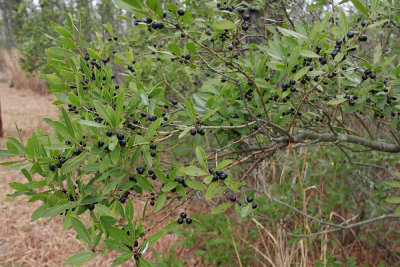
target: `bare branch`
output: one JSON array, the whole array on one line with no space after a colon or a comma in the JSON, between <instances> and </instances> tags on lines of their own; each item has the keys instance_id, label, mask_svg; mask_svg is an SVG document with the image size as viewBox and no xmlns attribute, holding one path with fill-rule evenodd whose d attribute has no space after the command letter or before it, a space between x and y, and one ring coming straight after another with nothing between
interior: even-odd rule
<instances>
[{"instance_id":1,"label":"bare branch","mask_svg":"<svg viewBox=\"0 0 400 267\"><path fill-rule=\"evenodd\" d=\"M390 214L388 215L384 215L370 219L366 220L356 223L344 226L336 225L336 227L340 227L341 228L332 229L324 231L308 234L300 235L302 234L294 234L290 232L287 232L288 235L294 237L311 237L326 234L340 231L347 230L369 224L379 221L389 219L400 219L400 216Z\"/></svg>"},{"instance_id":2,"label":"bare branch","mask_svg":"<svg viewBox=\"0 0 400 267\"><path fill-rule=\"evenodd\" d=\"M375 150L380 151L392 153L396 153L400 152L400 145L387 143L380 141L374 141L363 138L358 136L338 133L336 135L331 133L316 133L308 131L301 131L296 134L292 136L293 138L291 142L298 143L302 142L308 139L310 140L314 140L318 139L322 142L343 142L356 144L361 145L365 147L371 148ZM279 142L289 142L289 139L286 137L280 137L273 140Z\"/></svg>"}]
</instances>

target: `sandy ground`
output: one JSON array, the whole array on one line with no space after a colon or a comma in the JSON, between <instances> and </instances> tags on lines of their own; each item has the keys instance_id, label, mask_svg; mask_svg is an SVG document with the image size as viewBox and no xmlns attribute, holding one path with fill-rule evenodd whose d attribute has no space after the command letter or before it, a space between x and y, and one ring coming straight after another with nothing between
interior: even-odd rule
<instances>
[{"instance_id":1,"label":"sandy ground","mask_svg":"<svg viewBox=\"0 0 400 267\"><path fill-rule=\"evenodd\" d=\"M11 171L5 166L0 166L0 266L63 266L63 262L71 255L84 251L80 244L75 238L75 232L71 228L64 232L62 230L62 217L55 217L49 224L47 220L30 221L31 213L42 203L38 202L27 203L28 197L22 196L15 198L11 198L6 195L14 192L9 188L8 183L13 181L26 182L26 178L19 172ZM22 132L24 143L36 128L48 130L47 124L41 119L44 117L57 118L57 108L51 104L55 99L51 96L41 96L29 90L21 91L10 89L6 83L0 83L0 98L5 136L12 136L17 137L17 132L15 127L16 123ZM170 246L178 240L177 236L172 234L165 236L152 246L159 252L168 252ZM110 266L113 260L119 253L108 253L105 257L98 257L83 266ZM185 248L179 248L176 255L188 260L191 266L204 266L195 261L192 254ZM136 266L133 259L120 266ZM5 147L6 138L0 138L1 149ZM145 258L151 258L151 250L145 254Z\"/></svg>"}]
</instances>

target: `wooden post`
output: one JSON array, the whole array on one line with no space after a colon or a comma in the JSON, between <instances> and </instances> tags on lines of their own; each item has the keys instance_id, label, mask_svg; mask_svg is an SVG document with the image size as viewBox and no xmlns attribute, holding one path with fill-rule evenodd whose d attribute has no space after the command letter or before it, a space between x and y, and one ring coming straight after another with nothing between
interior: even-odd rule
<instances>
[{"instance_id":1,"label":"wooden post","mask_svg":"<svg viewBox=\"0 0 400 267\"><path fill-rule=\"evenodd\" d=\"M3 126L1 112L1 101L0 103L0 137L3 137L4 133L3 130Z\"/></svg>"}]
</instances>

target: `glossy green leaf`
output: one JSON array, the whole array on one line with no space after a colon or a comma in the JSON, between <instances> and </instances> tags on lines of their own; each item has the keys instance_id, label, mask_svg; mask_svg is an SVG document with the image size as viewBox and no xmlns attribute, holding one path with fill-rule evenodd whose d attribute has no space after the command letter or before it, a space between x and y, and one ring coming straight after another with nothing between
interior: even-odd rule
<instances>
[{"instance_id":1,"label":"glossy green leaf","mask_svg":"<svg viewBox=\"0 0 400 267\"><path fill-rule=\"evenodd\" d=\"M221 29L223 30L228 29L232 29L236 28L236 25L232 22L228 20L224 20L226 19L222 20L216 21L213 23L213 28L217 29Z\"/></svg>"},{"instance_id":2,"label":"glossy green leaf","mask_svg":"<svg viewBox=\"0 0 400 267\"><path fill-rule=\"evenodd\" d=\"M212 209L211 214L217 214L221 213L225 211L232 206L232 203L224 203Z\"/></svg>"},{"instance_id":3,"label":"glossy green leaf","mask_svg":"<svg viewBox=\"0 0 400 267\"><path fill-rule=\"evenodd\" d=\"M81 252L71 256L64 262L64 265L79 266L83 265L86 262L91 259L91 258L94 253L91 251L89 252Z\"/></svg>"}]
</instances>

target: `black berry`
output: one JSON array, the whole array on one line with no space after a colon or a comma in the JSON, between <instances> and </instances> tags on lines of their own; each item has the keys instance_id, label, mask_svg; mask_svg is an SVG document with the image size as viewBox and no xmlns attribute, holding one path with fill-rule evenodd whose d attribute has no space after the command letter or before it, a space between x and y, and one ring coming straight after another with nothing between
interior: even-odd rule
<instances>
[{"instance_id":1,"label":"black berry","mask_svg":"<svg viewBox=\"0 0 400 267\"><path fill-rule=\"evenodd\" d=\"M186 12L182 9L179 9L177 12L179 16L183 16L185 13Z\"/></svg>"}]
</instances>

